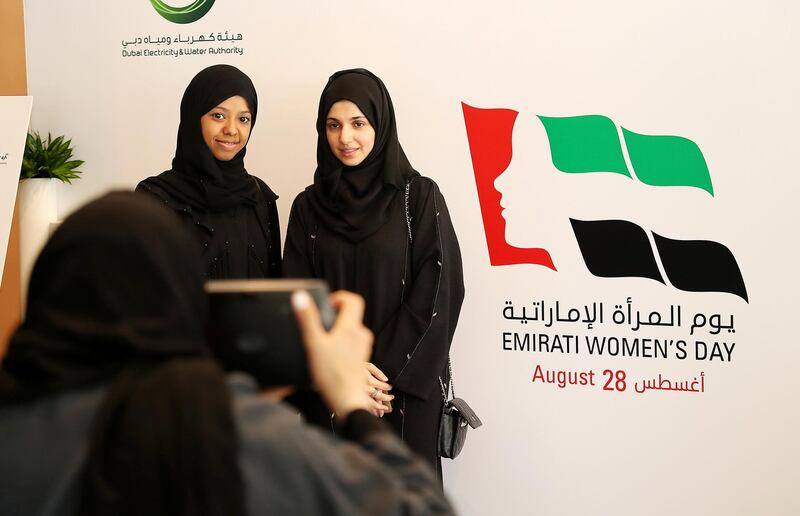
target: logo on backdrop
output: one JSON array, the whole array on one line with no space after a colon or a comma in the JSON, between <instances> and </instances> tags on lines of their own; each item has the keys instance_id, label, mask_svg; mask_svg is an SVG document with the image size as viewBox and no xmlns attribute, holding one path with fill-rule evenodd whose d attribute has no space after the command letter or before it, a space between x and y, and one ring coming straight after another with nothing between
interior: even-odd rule
<instances>
[{"instance_id":1,"label":"logo on backdrop","mask_svg":"<svg viewBox=\"0 0 800 516\"><path fill-rule=\"evenodd\" d=\"M714 196L712 180L702 152L695 142L679 136L656 136L641 134L622 127L622 143L614 121L604 116L586 115L566 117L538 117L547 135L552 163L557 170L565 174L614 173L654 187L679 186L698 188ZM727 292L748 300L743 278L733 253L724 244L706 240L688 240L669 237L652 232L654 247L646 230L636 223L625 220L580 220L570 217L569 221L586 267L593 276L607 278L630 277L648 278L666 284L656 262L659 258L668 281L677 289L693 292ZM519 248L509 244L506 238L506 223L500 203L502 195L495 187L495 181L509 166L512 156L512 132L518 112L508 109L481 109L462 103L467 133L491 265L495 266L528 263L558 270L550 251L542 247ZM633 170L629 170L623 155L624 143Z\"/></svg>"},{"instance_id":2,"label":"logo on backdrop","mask_svg":"<svg viewBox=\"0 0 800 516\"><path fill-rule=\"evenodd\" d=\"M207 14L214 4L215 0L196 0L187 6L181 7L175 7L168 5L164 0L150 0L150 2L158 14L170 22L178 24L190 24L200 19Z\"/></svg>"},{"instance_id":3,"label":"logo on backdrop","mask_svg":"<svg viewBox=\"0 0 800 516\"><path fill-rule=\"evenodd\" d=\"M681 210L714 222L706 211L716 192L704 155L695 141L679 136L646 135L617 125L610 118L598 115L518 117L519 112L509 109L481 109L461 103L491 266L532 263L561 273L584 265L590 274L600 278L646 278L682 291L732 294L749 303L746 286L734 255L722 242L686 238L685 229L654 232L649 227L673 220L688 220ZM530 383L560 389L575 388L641 394L663 391L702 394L710 381L703 370L665 368L654 375L621 364L617 359L645 359L731 363L736 349L734 313L719 312L728 300L692 299L665 305L668 292L659 300L634 287L634 291L603 299L584 289L567 288L559 291L558 298L540 298L536 288L521 293L523 299L513 300L514 292L504 294L497 315L503 315L497 341L502 352L529 362L531 355L591 356L609 361L601 368L549 368L543 363L530 364ZM542 169L549 171L530 182L530 171ZM527 247L510 244L517 238L525 239ZM522 281L513 290L525 289Z\"/></svg>"},{"instance_id":4,"label":"logo on backdrop","mask_svg":"<svg viewBox=\"0 0 800 516\"><path fill-rule=\"evenodd\" d=\"M0 165L5 165L7 164L8 154L7 152L5 153L0 152Z\"/></svg>"},{"instance_id":5,"label":"logo on backdrop","mask_svg":"<svg viewBox=\"0 0 800 516\"><path fill-rule=\"evenodd\" d=\"M158 33L133 33L124 35L121 41L121 57L127 60L133 59L166 58L173 59L194 58L198 57L216 59L220 57L231 58L245 55L245 36L240 32L236 32L230 27L221 27L209 32L201 32L184 28L177 32L171 29ZM162 17L175 24L191 24L206 15L214 4L215 0L196 0L184 7L172 7L163 0L150 0L151 4Z\"/></svg>"}]
</instances>

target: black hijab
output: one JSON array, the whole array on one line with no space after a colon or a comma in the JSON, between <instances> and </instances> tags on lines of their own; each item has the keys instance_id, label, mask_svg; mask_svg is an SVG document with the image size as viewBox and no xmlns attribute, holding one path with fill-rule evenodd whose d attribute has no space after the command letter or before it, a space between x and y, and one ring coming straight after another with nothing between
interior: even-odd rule
<instances>
[{"instance_id":1,"label":"black hijab","mask_svg":"<svg viewBox=\"0 0 800 516\"><path fill-rule=\"evenodd\" d=\"M29 399L111 378L124 368L136 362L155 362L174 355L197 355L203 352L203 319L206 310L198 259L190 252L191 244L172 214L146 196L120 192L110 194L83 207L62 223L42 251L35 264L30 279L25 320L14 333L0 372L0 401Z\"/></svg>"},{"instance_id":2,"label":"black hijab","mask_svg":"<svg viewBox=\"0 0 800 516\"><path fill-rule=\"evenodd\" d=\"M251 129L255 125L258 107L256 90L250 78L238 69L229 65L214 65L203 70L194 77L186 89L180 107L180 120L175 155L172 161L172 169L141 182L143 186L160 188L180 203L208 212L221 212L242 204L257 205L259 190L258 185L247 172L244 166L246 146L229 161L220 161L215 158L203 139L200 122L201 117L226 99L238 95L245 99L252 115Z\"/></svg>"},{"instance_id":3,"label":"black hijab","mask_svg":"<svg viewBox=\"0 0 800 516\"><path fill-rule=\"evenodd\" d=\"M394 109L387 89L379 78L366 69L351 69L337 72L331 76L321 95L316 126L318 135L317 150L317 166L314 177L314 184L306 189L311 204L326 226L354 243L372 234L388 220L390 204L399 190L403 189L409 178L418 174L411 166L398 140ZM375 130L375 142L372 150L363 162L354 167L344 166L335 156L329 146L326 134L326 120L331 107L340 100L348 100L357 105Z\"/></svg>"},{"instance_id":4,"label":"black hijab","mask_svg":"<svg viewBox=\"0 0 800 516\"><path fill-rule=\"evenodd\" d=\"M29 286L26 318L13 335L0 372L0 407L101 383L112 384L94 417L81 491L80 514L243 514L243 489L236 460L237 446L229 399L223 373L205 354L204 336L205 296L202 289L203 273L177 217L148 196L125 192L110 193L78 210L62 223L40 254L33 269Z\"/></svg>"}]
</instances>

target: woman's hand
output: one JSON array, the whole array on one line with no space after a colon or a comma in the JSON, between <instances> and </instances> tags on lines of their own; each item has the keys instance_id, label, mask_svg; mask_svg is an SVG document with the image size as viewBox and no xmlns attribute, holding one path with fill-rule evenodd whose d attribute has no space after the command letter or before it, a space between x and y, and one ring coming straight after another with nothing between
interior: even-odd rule
<instances>
[{"instance_id":1,"label":"woman's hand","mask_svg":"<svg viewBox=\"0 0 800 516\"><path fill-rule=\"evenodd\" d=\"M373 414L382 418L384 414L392 411L391 401L394 399L394 395L388 394L392 387L388 382L388 377L376 366L370 362L366 362L367 386L368 393L373 400Z\"/></svg>"},{"instance_id":2,"label":"woman's hand","mask_svg":"<svg viewBox=\"0 0 800 516\"><path fill-rule=\"evenodd\" d=\"M364 363L370 356L373 339L372 333L363 325L364 301L359 295L341 290L330 295L329 300L339 313L330 331L326 332L322 325L318 310L310 295L304 291L295 291L292 296L292 302L306 350L311 378L314 385L329 408L339 417L345 419L353 410L362 409L375 413L376 402L369 394L364 376Z\"/></svg>"}]
</instances>

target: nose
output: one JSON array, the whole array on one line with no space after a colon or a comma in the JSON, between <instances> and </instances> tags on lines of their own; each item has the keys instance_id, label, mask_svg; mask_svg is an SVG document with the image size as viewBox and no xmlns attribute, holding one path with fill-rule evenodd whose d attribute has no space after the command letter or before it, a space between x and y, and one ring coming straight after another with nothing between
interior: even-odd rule
<instances>
[{"instance_id":1,"label":"nose","mask_svg":"<svg viewBox=\"0 0 800 516\"><path fill-rule=\"evenodd\" d=\"M344 144L348 144L352 139L352 129L346 125L343 125L339 134L339 139L340 143Z\"/></svg>"},{"instance_id":2,"label":"nose","mask_svg":"<svg viewBox=\"0 0 800 516\"><path fill-rule=\"evenodd\" d=\"M235 118L228 118L223 126L223 130L224 134L231 135L235 135L238 131L236 126L236 122Z\"/></svg>"}]
</instances>

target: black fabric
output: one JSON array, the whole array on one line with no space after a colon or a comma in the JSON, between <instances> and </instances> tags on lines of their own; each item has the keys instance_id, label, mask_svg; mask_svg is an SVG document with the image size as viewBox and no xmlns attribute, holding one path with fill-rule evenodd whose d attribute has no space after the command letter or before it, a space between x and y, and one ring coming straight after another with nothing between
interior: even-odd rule
<instances>
[{"instance_id":1,"label":"black fabric","mask_svg":"<svg viewBox=\"0 0 800 516\"><path fill-rule=\"evenodd\" d=\"M317 166L314 176L314 184L306 189L309 201L325 225L338 234L353 242L357 242L372 234L386 222L390 216L389 207L397 193L402 189L409 178L418 175L407 159L398 139L394 109L387 89L379 78L364 68L339 71L331 76L321 95L316 126L318 136L317 149ZM359 107L376 132L374 146L364 161L355 167L344 166L333 153L328 143L326 133L326 120L331 107L340 100L349 100Z\"/></svg>"},{"instance_id":2,"label":"black fabric","mask_svg":"<svg viewBox=\"0 0 800 516\"><path fill-rule=\"evenodd\" d=\"M82 485L79 514L181 514L243 514L243 487L236 459L237 444L223 372L206 355L202 331L207 302L202 287L202 269L179 222L159 204L139 194L117 192L94 201L67 218L45 246L35 264L29 286L26 318L12 337L0 374L0 406L25 402L94 384L111 383L111 387L95 417Z\"/></svg>"},{"instance_id":3,"label":"black fabric","mask_svg":"<svg viewBox=\"0 0 800 516\"><path fill-rule=\"evenodd\" d=\"M172 199L167 192L155 186L147 185L142 182L137 188L137 192L142 192L155 197L178 214L185 231L191 238L193 251L202 259L206 277L210 279L265 278L281 276L281 245L277 206L274 201L264 201L255 206L241 205L222 212L203 212ZM272 192L260 179L252 177L253 181L260 185L265 192Z\"/></svg>"},{"instance_id":4,"label":"black fabric","mask_svg":"<svg viewBox=\"0 0 800 516\"><path fill-rule=\"evenodd\" d=\"M177 221L165 210L149 199L129 193L113 193L89 204L63 222L39 255L30 278L25 319L13 335L0 372L0 403L29 399L111 378L124 368L136 362L151 363L173 356L201 354L203 331L201 323L205 313L205 299L200 278L199 261L188 250L186 237Z\"/></svg>"},{"instance_id":5,"label":"black fabric","mask_svg":"<svg viewBox=\"0 0 800 516\"><path fill-rule=\"evenodd\" d=\"M442 402L437 377L447 380L447 358L464 295L462 268L459 245L444 199L435 183L426 177L416 177L410 181L409 207L413 243L409 243L403 191L390 203L388 220L380 230L356 243L329 228L309 202L308 192L300 193L292 207L285 246L284 271L287 276L324 278L329 282L332 289L347 289L361 294L366 300L364 323L376 334L372 360L388 376L395 395L394 412L384 417L413 450L424 456L434 467L438 467L437 438ZM331 428L328 411L317 397L307 395L296 400L309 421L325 428Z\"/></svg>"},{"instance_id":6,"label":"black fabric","mask_svg":"<svg viewBox=\"0 0 800 516\"><path fill-rule=\"evenodd\" d=\"M225 376L216 363L204 358L172 359L157 367L128 368L118 377L95 416L78 508L79 516L100 515L216 516L244 515L244 486L237 459L238 443Z\"/></svg>"},{"instance_id":7,"label":"black fabric","mask_svg":"<svg viewBox=\"0 0 800 516\"><path fill-rule=\"evenodd\" d=\"M200 122L202 117L221 102L233 96L242 96L247 102L252 115L251 131L257 116L257 98L255 89L249 78L237 68L227 65L215 65L203 70L194 77L185 91L181 104L181 117L172 169L140 182L136 190L154 196L180 215L186 229L194 238L194 247L205 260L206 278L215 279L280 277L281 273L280 230L276 203L277 195L261 180L247 173L244 164L246 146L228 162L216 160L203 139Z\"/></svg>"},{"instance_id":8,"label":"black fabric","mask_svg":"<svg viewBox=\"0 0 800 516\"><path fill-rule=\"evenodd\" d=\"M374 416L365 410L355 410L348 415L341 429L342 436L353 441L361 441L367 436L376 432L389 431L387 426Z\"/></svg>"}]
</instances>

